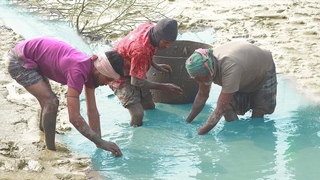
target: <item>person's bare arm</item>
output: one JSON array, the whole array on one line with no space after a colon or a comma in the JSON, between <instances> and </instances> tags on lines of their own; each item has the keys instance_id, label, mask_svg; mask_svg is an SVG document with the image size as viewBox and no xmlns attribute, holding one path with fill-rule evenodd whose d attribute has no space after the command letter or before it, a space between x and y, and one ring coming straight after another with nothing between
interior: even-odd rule
<instances>
[{"instance_id":1,"label":"person's bare arm","mask_svg":"<svg viewBox=\"0 0 320 180\"><path fill-rule=\"evenodd\" d=\"M101 137L100 117L97 107L96 103L95 94L94 95L95 91L96 90L85 87L85 93L87 109L87 113L89 122L89 125L91 128L93 130Z\"/></svg>"},{"instance_id":2,"label":"person's bare arm","mask_svg":"<svg viewBox=\"0 0 320 180\"><path fill-rule=\"evenodd\" d=\"M199 84L199 87L198 92L195 99L188 117L187 116L186 122L192 122L197 115L201 112L209 96L210 88L211 90L211 85Z\"/></svg>"},{"instance_id":3,"label":"person's bare arm","mask_svg":"<svg viewBox=\"0 0 320 180\"><path fill-rule=\"evenodd\" d=\"M204 125L198 130L198 134L201 135L205 134L211 130L219 121L224 114L227 108L229 103L232 99L233 97L233 93L223 93L221 92L218 98L217 106L213 112L212 112Z\"/></svg>"},{"instance_id":4,"label":"person's bare arm","mask_svg":"<svg viewBox=\"0 0 320 180\"><path fill-rule=\"evenodd\" d=\"M89 126L81 115L80 112L80 108L79 93L74 88L70 87L68 87L67 98L68 110L69 116L69 120L80 133L91 141L95 143L97 147L111 152L116 156L122 156L122 154L119 148L115 143L106 141L101 138L101 135L96 132L91 128ZM88 101L92 102L94 101L90 100Z\"/></svg>"},{"instance_id":5,"label":"person's bare arm","mask_svg":"<svg viewBox=\"0 0 320 180\"><path fill-rule=\"evenodd\" d=\"M166 64L157 64L156 62L152 61L152 67L156 69L157 71L161 71L171 73L172 71L172 69L170 65Z\"/></svg>"},{"instance_id":6,"label":"person's bare arm","mask_svg":"<svg viewBox=\"0 0 320 180\"><path fill-rule=\"evenodd\" d=\"M133 76L131 76L131 84L135 86L147 88L152 89L156 89L164 91L175 96L178 96L182 94L183 90L179 87L173 84L169 83L160 83L148 81L147 79L140 79Z\"/></svg>"}]
</instances>

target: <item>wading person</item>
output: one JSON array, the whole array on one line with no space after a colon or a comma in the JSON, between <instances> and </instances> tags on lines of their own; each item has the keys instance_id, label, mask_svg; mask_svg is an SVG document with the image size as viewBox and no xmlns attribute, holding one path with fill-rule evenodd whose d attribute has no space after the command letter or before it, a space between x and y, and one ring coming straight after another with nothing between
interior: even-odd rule
<instances>
[{"instance_id":1,"label":"wading person","mask_svg":"<svg viewBox=\"0 0 320 180\"><path fill-rule=\"evenodd\" d=\"M238 115L242 115L251 109L252 111L252 118L263 118L265 114L273 114L276 104L277 83L275 66L271 53L252 44L242 41L234 41L222 45L213 49L197 49L186 61L185 66L191 78L194 78L199 84L199 88L191 110L185 122L191 122L202 110L208 98L212 83L219 84L222 88L218 98L216 107L202 127L198 130L198 134L202 135L210 131L218 122L223 115L226 121L238 120Z\"/></svg>"},{"instance_id":2,"label":"wading person","mask_svg":"<svg viewBox=\"0 0 320 180\"><path fill-rule=\"evenodd\" d=\"M151 21L141 25L136 29L129 33L129 34L114 45L113 50L118 51L124 58L124 76L118 80L110 83L110 87L118 98L124 107L127 108L131 116L131 120L130 125L135 126L140 126L143 124L144 110L155 108L150 89L156 89L164 91L173 95L178 96L182 94L182 89L174 84L168 83L158 83L149 81L146 76L147 72L152 65L156 70L170 73L172 70L170 66L166 64L157 64L152 59L157 50L169 48L172 42L176 40L178 32L177 25L177 21L169 18L165 18L160 20L155 26Z\"/></svg>"},{"instance_id":3,"label":"wading person","mask_svg":"<svg viewBox=\"0 0 320 180\"><path fill-rule=\"evenodd\" d=\"M123 76L123 65L124 61L121 55L115 51L110 51L103 53L99 56L94 55L90 57L81 52L64 42L60 40L48 37L40 37L22 41L9 51L8 56L8 70L12 78L20 84L37 99L41 107L41 116L39 124L40 130L44 131L46 145L49 150L56 150L55 143L55 138L56 120L59 102L57 97L50 87L49 79L68 86L66 95L69 119L75 128L84 136L97 145L97 147L111 152L116 156L121 156L122 154L118 146L112 142L106 141L101 138L100 121L99 113L96 105L95 92L96 87L105 85L110 81L116 80ZM89 125L80 114L80 107L79 96L84 88L87 110L88 119Z\"/></svg>"}]
</instances>

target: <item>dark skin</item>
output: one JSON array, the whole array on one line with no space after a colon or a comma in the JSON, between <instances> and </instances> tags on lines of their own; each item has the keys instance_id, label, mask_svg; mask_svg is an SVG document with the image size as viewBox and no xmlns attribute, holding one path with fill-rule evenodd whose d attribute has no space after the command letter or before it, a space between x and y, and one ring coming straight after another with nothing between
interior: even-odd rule
<instances>
[{"instance_id":1,"label":"dark skin","mask_svg":"<svg viewBox=\"0 0 320 180\"><path fill-rule=\"evenodd\" d=\"M111 152L114 156L119 157L123 155L120 149L115 143L101 139L100 118L99 113L96 105L95 94L95 89L93 89L86 87L84 89L86 100L88 120L89 124L84 120L80 113L80 103L79 99L80 93L72 87L68 87L67 96L67 102L68 108L69 120L80 133L91 141L96 144L97 147ZM40 104L41 108L40 128L44 131L46 144L48 149L52 150L56 150L55 143L55 137L56 119L58 110L58 106L59 102L56 96L53 92L49 84L42 81L40 82L25 88L33 95L37 98ZM94 81L96 86L102 86L113 80L113 79L107 77L98 72L96 68L93 68L89 75L94 76Z\"/></svg>"},{"instance_id":2,"label":"dark skin","mask_svg":"<svg viewBox=\"0 0 320 180\"><path fill-rule=\"evenodd\" d=\"M207 120L203 125L198 131L198 134L201 135L208 133L210 130L214 128L221 118L225 113L228 108L229 103L233 100L234 93L226 93L220 92L215 110L211 113ZM208 85L205 83L210 81L210 75L205 75L207 76L203 76L195 77L194 79L199 82L199 89L192 107L192 109L188 116L186 120L188 123L192 122L197 115L201 112L209 96L210 91L211 87L211 83ZM265 115L263 114L258 113L254 110L253 110L251 118L261 118ZM238 117L234 117L230 119L235 119Z\"/></svg>"},{"instance_id":3,"label":"dark skin","mask_svg":"<svg viewBox=\"0 0 320 180\"><path fill-rule=\"evenodd\" d=\"M165 40L164 41L163 39L159 41L159 44L158 49L161 50L165 49L170 47L172 42Z\"/></svg>"},{"instance_id":4,"label":"dark skin","mask_svg":"<svg viewBox=\"0 0 320 180\"><path fill-rule=\"evenodd\" d=\"M160 83L148 81L147 79L140 79L133 76L131 76L131 85L151 89L156 89L167 92L168 93L174 96L180 96L182 93L182 89L179 87L173 84L169 83ZM155 105L153 101L148 102L132 104L131 104L126 107L128 109L131 116L131 120L130 125L133 126L140 126L143 124L142 122L144 114L144 110L150 109L154 109ZM154 62L152 62L152 66L158 71L168 72L172 72L172 69L170 65L164 64L158 64ZM169 48L172 42L164 40L160 40L159 44L158 49L162 49Z\"/></svg>"},{"instance_id":5,"label":"dark skin","mask_svg":"<svg viewBox=\"0 0 320 180\"><path fill-rule=\"evenodd\" d=\"M201 135L205 134L215 127L216 125L224 114L230 101L231 101L233 97L233 93L223 93L221 92L218 99L217 106L213 112L210 115L207 120L203 125L198 131L198 134ZM205 75L207 76L203 76L195 77L195 78L199 83L199 89L192 107L192 109L189 115L186 120L186 122L192 122L197 115L201 112L209 96L210 91L211 87L211 83L210 85L203 84L209 81L210 77L209 75Z\"/></svg>"}]
</instances>

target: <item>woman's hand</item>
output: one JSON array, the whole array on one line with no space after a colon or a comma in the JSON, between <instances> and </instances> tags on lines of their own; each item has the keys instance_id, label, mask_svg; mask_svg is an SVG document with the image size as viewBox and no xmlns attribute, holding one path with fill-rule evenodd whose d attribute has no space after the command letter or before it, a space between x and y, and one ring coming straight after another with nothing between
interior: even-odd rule
<instances>
[{"instance_id":1,"label":"woman's hand","mask_svg":"<svg viewBox=\"0 0 320 180\"><path fill-rule=\"evenodd\" d=\"M168 92L170 94L175 96L179 96L182 95L183 91L180 87L174 84L168 83L164 83L164 91Z\"/></svg>"},{"instance_id":2,"label":"woman's hand","mask_svg":"<svg viewBox=\"0 0 320 180\"><path fill-rule=\"evenodd\" d=\"M116 157L121 157L122 155L122 153L119 147L114 143L109 141L104 141L106 140L101 139L101 141L98 141L100 142L96 144L96 147L109 151Z\"/></svg>"},{"instance_id":3,"label":"woman's hand","mask_svg":"<svg viewBox=\"0 0 320 180\"><path fill-rule=\"evenodd\" d=\"M170 65L166 64L156 64L158 65L157 70L160 71L170 73L172 72L172 69Z\"/></svg>"}]
</instances>

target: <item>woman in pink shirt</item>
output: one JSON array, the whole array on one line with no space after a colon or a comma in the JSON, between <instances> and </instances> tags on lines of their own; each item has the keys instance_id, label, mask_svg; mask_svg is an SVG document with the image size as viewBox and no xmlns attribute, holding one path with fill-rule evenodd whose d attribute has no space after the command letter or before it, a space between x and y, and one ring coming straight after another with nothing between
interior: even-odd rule
<instances>
[{"instance_id":1,"label":"woman in pink shirt","mask_svg":"<svg viewBox=\"0 0 320 180\"><path fill-rule=\"evenodd\" d=\"M9 51L8 55L9 59L8 70L11 76L38 100L41 107L41 116L39 126L41 130L45 132L45 139L47 148L51 150L56 150L55 143L55 139L56 119L58 110L59 100L52 90L48 80L49 79L68 86L66 95L67 99L69 119L76 129L84 136L96 144L97 147L111 152L116 156L121 156L122 154L118 146L112 142L106 141L101 138L100 121L99 113L96 105L95 94L95 88L106 84L111 81L116 80L123 76L123 67L124 61L121 55L115 51L110 51L103 53L99 56L94 55L90 57L74 48L68 44L60 40L48 37L40 37L22 41ZM80 114L80 107L79 96L84 88L89 125Z\"/></svg>"}]
</instances>

